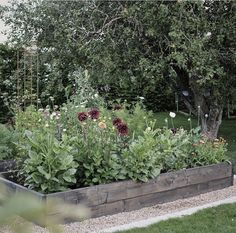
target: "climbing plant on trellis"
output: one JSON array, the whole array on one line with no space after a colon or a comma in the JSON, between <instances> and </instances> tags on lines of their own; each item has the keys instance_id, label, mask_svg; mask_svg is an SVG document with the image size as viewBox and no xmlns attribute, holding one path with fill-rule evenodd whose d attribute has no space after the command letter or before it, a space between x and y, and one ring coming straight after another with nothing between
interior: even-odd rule
<instances>
[{"instance_id":1,"label":"climbing plant on trellis","mask_svg":"<svg viewBox=\"0 0 236 233\"><path fill-rule=\"evenodd\" d=\"M17 107L18 109L27 107L29 105L36 104L38 109L39 105L39 58L36 47L29 47L22 49L18 50L16 55L17 57L16 81L17 82L16 87L17 103Z\"/></svg>"}]
</instances>

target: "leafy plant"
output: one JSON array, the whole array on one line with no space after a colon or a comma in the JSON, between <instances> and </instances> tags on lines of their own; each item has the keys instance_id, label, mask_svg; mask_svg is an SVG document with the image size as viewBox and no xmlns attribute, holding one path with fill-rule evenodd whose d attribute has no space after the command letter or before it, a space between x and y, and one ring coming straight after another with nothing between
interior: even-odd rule
<instances>
[{"instance_id":1,"label":"leafy plant","mask_svg":"<svg viewBox=\"0 0 236 233\"><path fill-rule=\"evenodd\" d=\"M161 170L162 165L159 161L157 152L156 148L157 142L156 138L157 130L153 131L151 128L147 128L144 132L143 136L138 136L138 138L132 142L122 155L122 162L127 174L127 178L137 181L147 182L151 178L157 177Z\"/></svg>"},{"instance_id":2,"label":"leafy plant","mask_svg":"<svg viewBox=\"0 0 236 233\"><path fill-rule=\"evenodd\" d=\"M188 160L190 165L193 167L198 166L202 166L206 165L219 163L227 160L226 151L227 153L227 145L226 141L222 138L218 139L216 139L213 141L206 139L208 138L201 137L201 139L194 143L191 148L191 152Z\"/></svg>"},{"instance_id":3,"label":"leafy plant","mask_svg":"<svg viewBox=\"0 0 236 233\"><path fill-rule=\"evenodd\" d=\"M80 122L78 120L79 128L78 135L74 137L73 146L77 148L77 154L75 154L75 160L79 162L78 174L80 185L87 185L107 183L113 181L123 179L125 178L124 173L119 158L120 158L120 154L124 147L125 147L127 138L126 139L118 134L117 130L114 128L110 119L105 120L101 117L98 119L93 119L90 117L84 121L82 117ZM84 111L81 115L86 114Z\"/></svg>"},{"instance_id":4,"label":"leafy plant","mask_svg":"<svg viewBox=\"0 0 236 233\"><path fill-rule=\"evenodd\" d=\"M17 149L14 143L15 142L17 142L18 135L17 134L13 129L8 128L5 126L1 124L0 125L0 161L3 160L7 160L15 158L17 153Z\"/></svg>"},{"instance_id":5,"label":"leafy plant","mask_svg":"<svg viewBox=\"0 0 236 233\"><path fill-rule=\"evenodd\" d=\"M191 135L186 131L182 129L173 129L171 130L167 128L162 128L164 129L159 129L156 138L157 141L156 152L159 156L158 157L161 164L163 164L163 171L169 171L182 169L188 167L187 161L186 161L190 152L190 148L191 140L190 142Z\"/></svg>"},{"instance_id":6,"label":"leafy plant","mask_svg":"<svg viewBox=\"0 0 236 233\"><path fill-rule=\"evenodd\" d=\"M74 147L69 146L68 137L64 134L60 142L53 134L45 130L38 131L31 132L26 130L26 135L25 140L21 142L20 146L23 151L28 155L21 169L20 174L25 177L25 185L34 190L41 191L46 193L60 191L68 189L71 186L77 182L75 176L76 172L77 164L74 160L73 155Z\"/></svg>"},{"instance_id":7,"label":"leafy plant","mask_svg":"<svg viewBox=\"0 0 236 233\"><path fill-rule=\"evenodd\" d=\"M125 120L129 126L131 133L134 133L134 136L142 135L144 131L148 126L149 123L150 125L150 121L153 121L153 114L151 111L147 111L145 108L145 107L142 102L138 101L132 105L125 103L117 105L120 106L120 109L114 110L112 113L113 116L116 117L120 118Z\"/></svg>"}]
</instances>

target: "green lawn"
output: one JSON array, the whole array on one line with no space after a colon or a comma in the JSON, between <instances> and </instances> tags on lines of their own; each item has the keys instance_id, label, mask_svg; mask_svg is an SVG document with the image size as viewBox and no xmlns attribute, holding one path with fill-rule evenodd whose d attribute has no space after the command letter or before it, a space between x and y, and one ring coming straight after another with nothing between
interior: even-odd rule
<instances>
[{"instance_id":1,"label":"green lawn","mask_svg":"<svg viewBox=\"0 0 236 233\"><path fill-rule=\"evenodd\" d=\"M122 233L236 233L236 204L226 204L228 205L223 205L216 207L200 211L193 215L180 218L176 218L161 222L150 226L146 228L139 228L126 231L122 231Z\"/></svg>"},{"instance_id":2,"label":"green lawn","mask_svg":"<svg viewBox=\"0 0 236 233\"><path fill-rule=\"evenodd\" d=\"M229 119L224 119L220 129L219 136L221 136L228 141L228 155L230 159L234 164L235 172L236 170L236 119L232 119L228 120ZM174 123L175 127L182 127L186 129L190 129L190 125L187 119L190 117L186 116L185 116L179 113L177 113L175 120L174 118ZM166 125L165 120L165 118L169 118L169 113L165 112L159 112L161 113L156 113L155 116L157 121L157 125L158 127L162 127ZM197 121L196 119L192 119L193 128L197 126ZM172 127L170 119L169 120L169 127Z\"/></svg>"}]
</instances>

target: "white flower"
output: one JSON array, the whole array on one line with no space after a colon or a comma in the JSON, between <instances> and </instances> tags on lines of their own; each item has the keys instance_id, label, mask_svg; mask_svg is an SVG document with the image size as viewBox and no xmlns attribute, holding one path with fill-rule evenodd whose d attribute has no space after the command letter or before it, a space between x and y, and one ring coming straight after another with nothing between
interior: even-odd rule
<instances>
[{"instance_id":1,"label":"white flower","mask_svg":"<svg viewBox=\"0 0 236 233\"><path fill-rule=\"evenodd\" d=\"M205 114L205 118L208 118L208 114Z\"/></svg>"},{"instance_id":2,"label":"white flower","mask_svg":"<svg viewBox=\"0 0 236 233\"><path fill-rule=\"evenodd\" d=\"M64 132L66 132L68 130L64 128L63 131Z\"/></svg>"},{"instance_id":3,"label":"white flower","mask_svg":"<svg viewBox=\"0 0 236 233\"><path fill-rule=\"evenodd\" d=\"M151 127L147 127L147 131L151 131Z\"/></svg>"},{"instance_id":4,"label":"white flower","mask_svg":"<svg viewBox=\"0 0 236 233\"><path fill-rule=\"evenodd\" d=\"M47 124L46 122L45 127L48 128L49 126L48 122Z\"/></svg>"},{"instance_id":5,"label":"white flower","mask_svg":"<svg viewBox=\"0 0 236 233\"><path fill-rule=\"evenodd\" d=\"M191 121L191 118L188 118L188 121Z\"/></svg>"},{"instance_id":6,"label":"white flower","mask_svg":"<svg viewBox=\"0 0 236 233\"><path fill-rule=\"evenodd\" d=\"M76 104L75 108L79 108L78 104L77 106Z\"/></svg>"},{"instance_id":7,"label":"white flower","mask_svg":"<svg viewBox=\"0 0 236 233\"><path fill-rule=\"evenodd\" d=\"M139 99L144 100L146 98L142 97L139 97Z\"/></svg>"},{"instance_id":8,"label":"white flower","mask_svg":"<svg viewBox=\"0 0 236 233\"><path fill-rule=\"evenodd\" d=\"M205 36L208 37L209 37L213 34L211 32L207 32Z\"/></svg>"},{"instance_id":9,"label":"white flower","mask_svg":"<svg viewBox=\"0 0 236 233\"><path fill-rule=\"evenodd\" d=\"M93 96L96 98L100 97L99 96L97 93Z\"/></svg>"},{"instance_id":10,"label":"white flower","mask_svg":"<svg viewBox=\"0 0 236 233\"><path fill-rule=\"evenodd\" d=\"M37 110L39 111L37 112L43 112L45 110L41 108Z\"/></svg>"},{"instance_id":11,"label":"white flower","mask_svg":"<svg viewBox=\"0 0 236 233\"><path fill-rule=\"evenodd\" d=\"M175 118L176 116L177 115L173 112L170 112L169 115L171 118Z\"/></svg>"},{"instance_id":12,"label":"white flower","mask_svg":"<svg viewBox=\"0 0 236 233\"><path fill-rule=\"evenodd\" d=\"M54 101L54 97L50 96L49 99L52 101Z\"/></svg>"},{"instance_id":13,"label":"white flower","mask_svg":"<svg viewBox=\"0 0 236 233\"><path fill-rule=\"evenodd\" d=\"M198 109L200 109L200 105L198 105Z\"/></svg>"}]
</instances>

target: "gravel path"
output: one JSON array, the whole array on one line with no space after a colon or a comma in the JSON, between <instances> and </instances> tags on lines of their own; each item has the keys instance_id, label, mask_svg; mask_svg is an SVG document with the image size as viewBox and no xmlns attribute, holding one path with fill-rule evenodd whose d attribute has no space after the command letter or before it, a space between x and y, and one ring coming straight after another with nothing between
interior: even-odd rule
<instances>
[{"instance_id":1,"label":"gravel path","mask_svg":"<svg viewBox=\"0 0 236 233\"><path fill-rule=\"evenodd\" d=\"M217 201L231 197L236 195L236 180L233 186L224 189L203 194L193 197L179 200L172 202L161 204L156 205L151 207L145 208L139 210L128 212L92 219L85 220L82 222L78 222L62 226L64 227L65 233L95 233L101 230L112 227L120 225L127 224L131 222L137 221L170 213L209 203ZM35 225L34 229L34 233L49 233L49 231ZM0 230L0 233L8 233L8 230Z\"/></svg>"}]
</instances>

